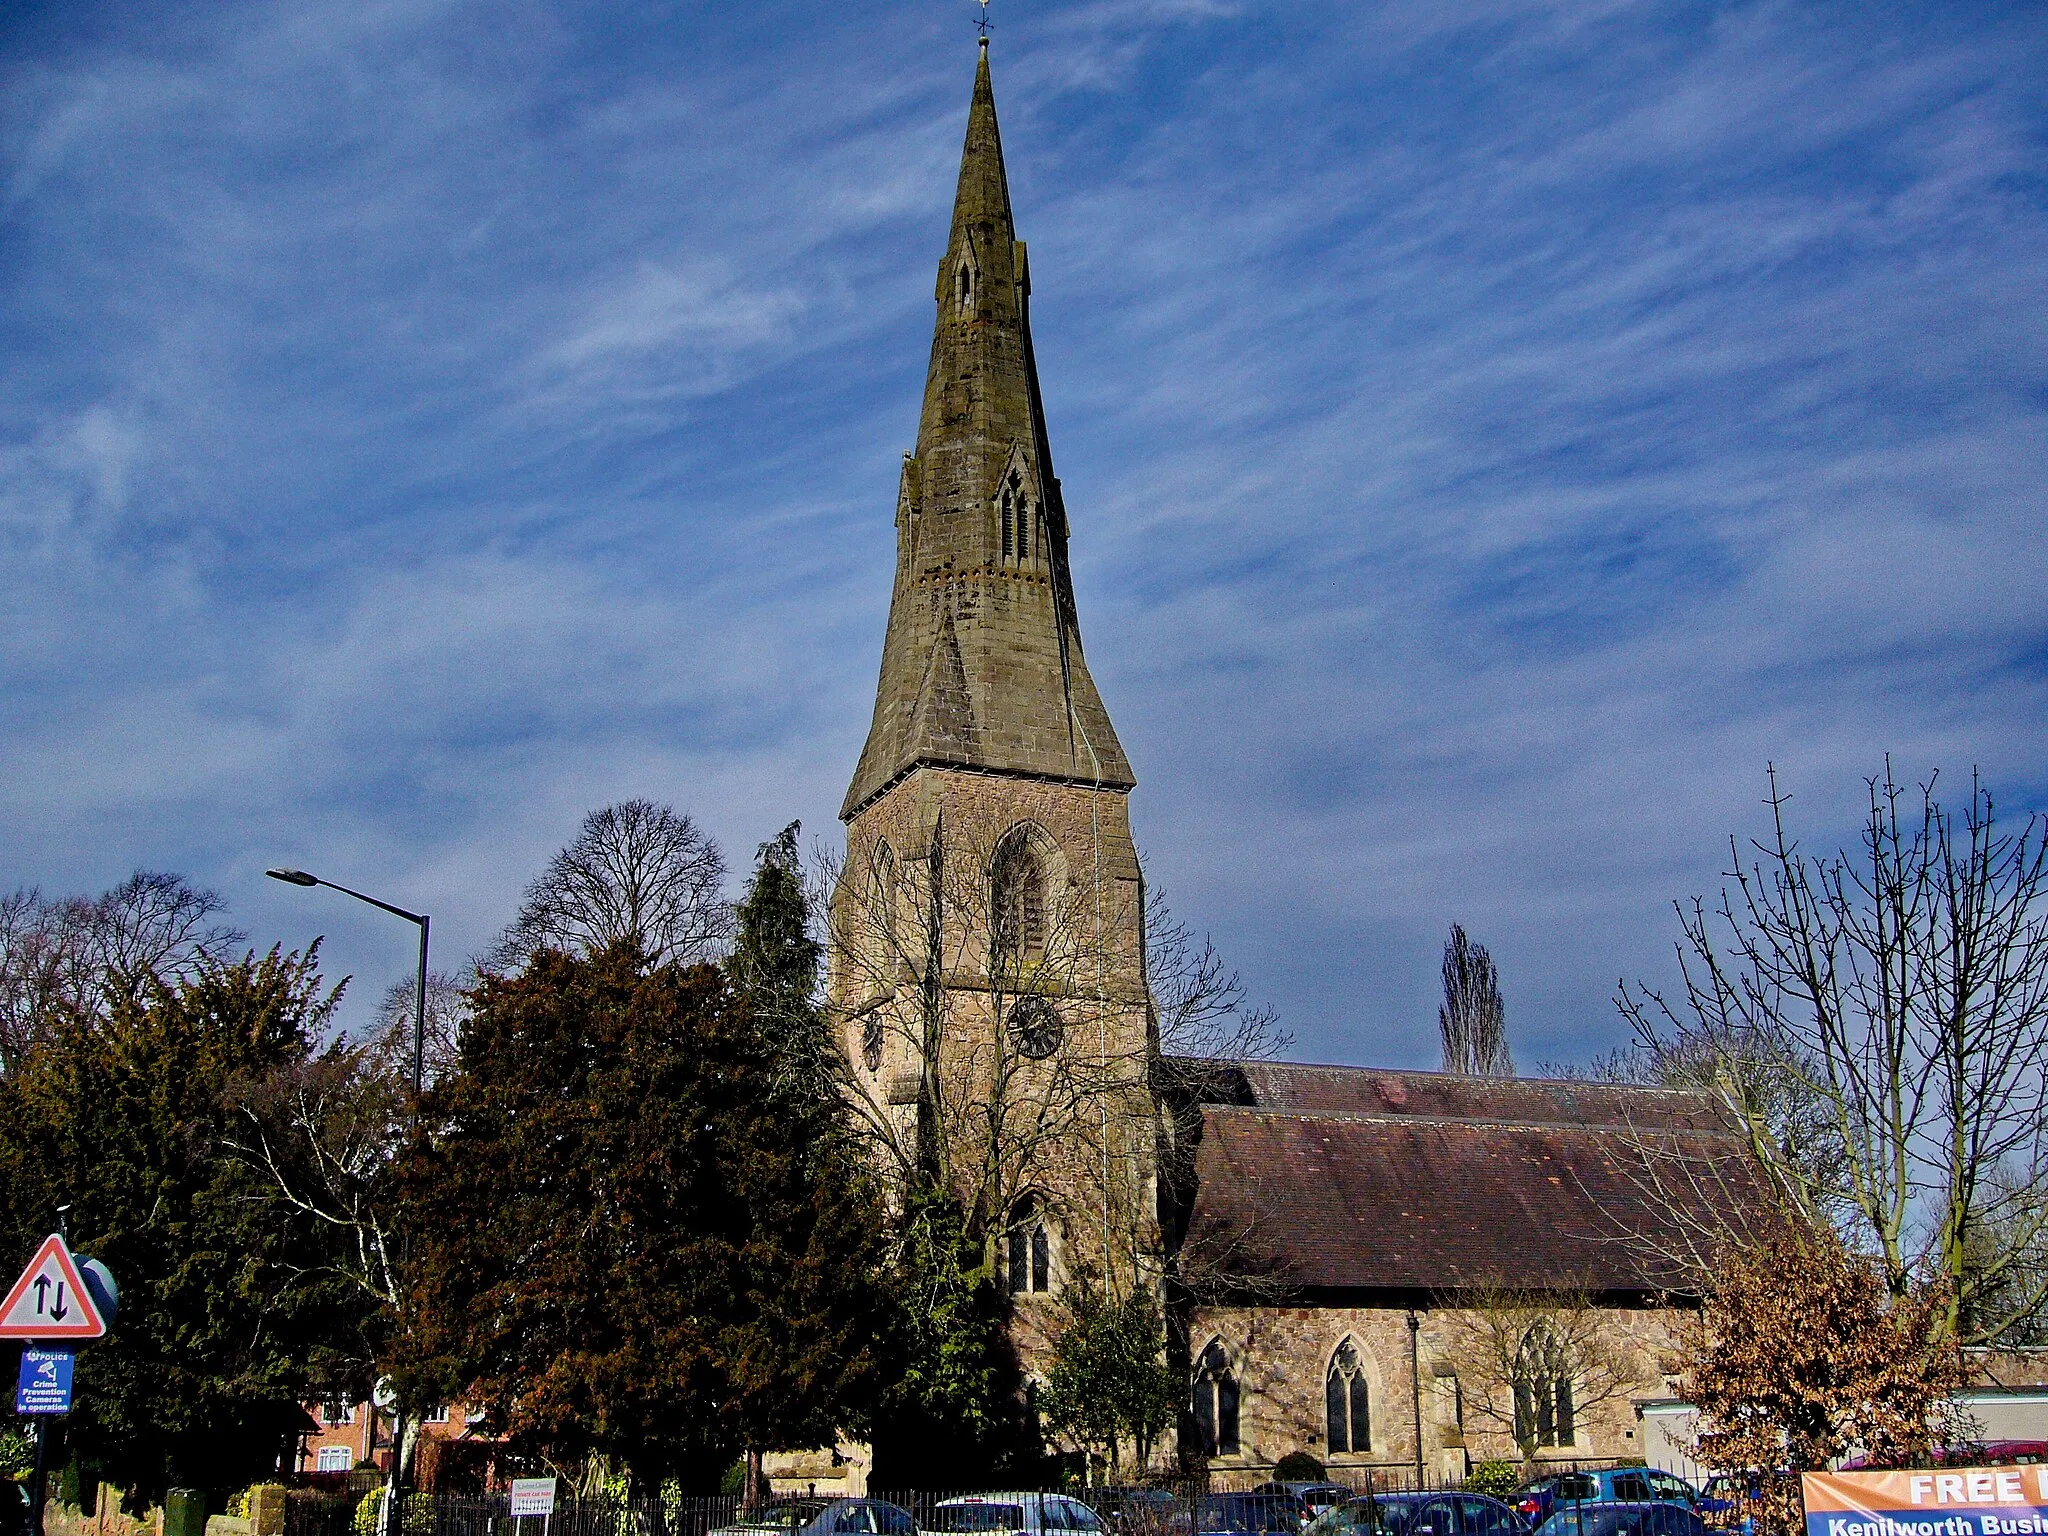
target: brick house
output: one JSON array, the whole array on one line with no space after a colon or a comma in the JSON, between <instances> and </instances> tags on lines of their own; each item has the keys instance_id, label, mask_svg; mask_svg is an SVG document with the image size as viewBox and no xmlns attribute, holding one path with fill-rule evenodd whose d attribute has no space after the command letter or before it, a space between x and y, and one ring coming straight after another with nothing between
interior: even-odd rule
<instances>
[{"instance_id":1,"label":"brick house","mask_svg":"<svg viewBox=\"0 0 2048 1536\"><path fill-rule=\"evenodd\" d=\"M305 1403L304 1407L314 1428L302 1436L294 1470L300 1474L345 1474L366 1463L388 1472L392 1453L392 1418L369 1403ZM441 1404L429 1408L422 1423L416 1476L420 1488L436 1488L443 1482L486 1475L500 1441L484 1431L481 1410L472 1410L461 1404Z\"/></svg>"}]
</instances>

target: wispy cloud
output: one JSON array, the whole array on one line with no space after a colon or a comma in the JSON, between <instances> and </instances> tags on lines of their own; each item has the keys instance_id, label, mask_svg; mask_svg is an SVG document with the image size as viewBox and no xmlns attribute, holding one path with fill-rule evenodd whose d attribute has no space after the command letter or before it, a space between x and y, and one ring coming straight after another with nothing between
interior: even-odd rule
<instances>
[{"instance_id":1,"label":"wispy cloud","mask_svg":"<svg viewBox=\"0 0 2048 1536\"><path fill-rule=\"evenodd\" d=\"M1777 759L1822 841L1847 831L1861 776L1891 749L1907 773L1981 763L2016 803L2046 803L2048 258L2041 30L2024 12L1631 3L1290 7L1100 0L997 15L997 81L1059 466L1072 510L1089 657L1143 780L1133 807L1154 875L1278 1003L1313 1054L1427 1062L1437 942L1460 918L1501 957L1520 1057L1571 1056L1612 1042L1611 982L1663 964L1669 899L1711 884ZM659 19L579 6L305 3L118 10L88 34L58 8L0 43L0 711L0 881L82 888L165 863L224 887L253 931L296 938L327 918L263 887L261 865L290 856L428 903L451 946L480 945L587 806L635 792L677 800L743 853L793 815L826 829L867 723L890 571L895 459L913 435L978 8L734 9ZM404 943L337 915L330 962L382 981Z\"/></svg>"}]
</instances>

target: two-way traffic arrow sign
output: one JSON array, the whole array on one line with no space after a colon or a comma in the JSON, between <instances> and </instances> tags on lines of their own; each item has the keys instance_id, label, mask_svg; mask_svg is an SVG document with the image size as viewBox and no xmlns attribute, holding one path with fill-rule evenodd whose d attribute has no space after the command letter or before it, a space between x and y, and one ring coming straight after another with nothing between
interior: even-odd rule
<instances>
[{"instance_id":1,"label":"two-way traffic arrow sign","mask_svg":"<svg viewBox=\"0 0 2048 1536\"><path fill-rule=\"evenodd\" d=\"M47 1340L94 1340L104 1335L108 1327L83 1280L77 1264L62 1237L54 1233L47 1238L0 1306L0 1338Z\"/></svg>"}]
</instances>

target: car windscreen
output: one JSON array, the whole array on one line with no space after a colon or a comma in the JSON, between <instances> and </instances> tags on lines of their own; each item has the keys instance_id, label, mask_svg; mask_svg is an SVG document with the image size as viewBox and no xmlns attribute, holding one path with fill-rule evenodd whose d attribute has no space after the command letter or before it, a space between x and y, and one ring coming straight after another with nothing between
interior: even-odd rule
<instances>
[{"instance_id":1,"label":"car windscreen","mask_svg":"<svg viewBox=\"0 0 2048 1536\"><path fill-rule=\"evenodd\" d=\"M1226 1496L1205 1497L1198 1507L1198 1529L1205 1531L1296 1533L1300 1526L1299 1508L1293 1499L1282 1496Z\"/></svg>"},{"instance_id":2,"label":"car windscreen","mask_svg":"<svg viewBox=\"0 0 2048 1536\"><path fill-rule=\"evenodd\" d=\"M782 1530L793 1531L807 1525L829 1506L829 1500L801 1500L773 1505L763 1510L757 1520L746 1522L750 1525L767 1526Z\"/></svg>"},{"instance_id":3,"label":"car windscreen","mask_svg":"<svg viewBox=\"0 0 2048 1536\"><path fill-rule=\"evenodd\" d=\"M932 1510L925 1524L925 1530L939 1532L978 1532L1022 1529L1025 1525L1023 1509L1017 1504L991 1503L942 1504Z\"/></svg>"},{"instance_id":4,"label":"car windscreen","mask_svg":"<svg viewBox=\"0 0 2048 1536\"><path fill-rule=\"evenodd\" d=\"M1354 1498L1349 1502L1327 1510L1319 1516L1311 1527L1314 1536L1400 1536L1421 1501L1414 1499Z\"/></svg>"}]
</instances>

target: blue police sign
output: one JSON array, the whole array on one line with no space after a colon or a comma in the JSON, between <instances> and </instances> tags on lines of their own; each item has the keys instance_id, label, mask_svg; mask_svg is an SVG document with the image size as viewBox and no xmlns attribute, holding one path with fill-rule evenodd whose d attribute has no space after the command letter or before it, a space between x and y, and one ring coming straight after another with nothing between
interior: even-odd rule
<instances>
[{"instance_id":1,"label":"blue police sign","mask_svg":"<svg viewBox=\"0 0 2048 1536\"><path fill-rule=\"evenodd\" d=\"M71 1411L74 1356L71 1352L31 1349L23 1349L15 1407L16 1414L25 1415L65 1415Z\"/></svg>"}]
</instances>

